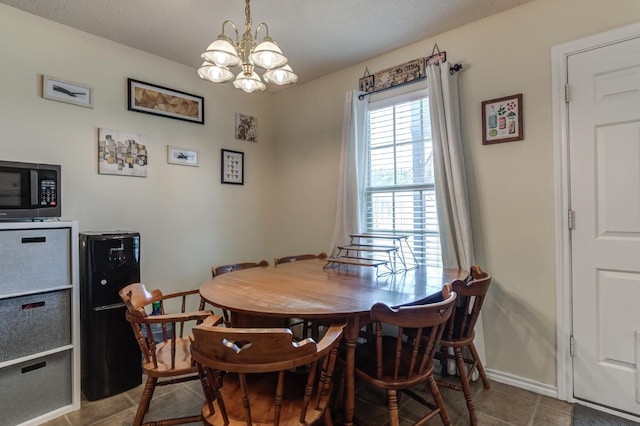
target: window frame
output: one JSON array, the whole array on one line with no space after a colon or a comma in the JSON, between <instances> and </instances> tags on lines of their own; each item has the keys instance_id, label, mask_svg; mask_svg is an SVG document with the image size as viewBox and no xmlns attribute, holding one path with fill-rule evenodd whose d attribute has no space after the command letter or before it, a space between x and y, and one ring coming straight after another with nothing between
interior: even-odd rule
<instances>
[{"instance_id":1,"label":"window frame","mask_svg":"<svg viewBox=\"0 0 640 426\"><path fill-rule=\"evenodd\" d=\"M431 182L418 183L383 185L371 185L372 154L376 148L372 147L371 120L371 113L383 109L426 98L429 103L429 96L427 88L395 96L390 96L369 103L366 120L367 128L365 144L365 174L364 178L362 216L364 220L363 226L366 232L377 234L382 233L392 233L404 235L408 235L411 248L418 258L420 265L442 267L442 256L440 244L440 233L438 225L437 215L435 173ZM414 204L418 192L422 208L420 212L422 219L421 224L415 215L416 207L407 209L414 212L411 230L398 229L400 220L396 206L398 195L414 193ZM381 229L373 228L373 197L377 194L391 194L393 206L391 224L391 229ZM398 170L398 165L395 160L398 146L410 144L415 144L415 140L398 143L396 137L395 127L393 133L393 141L386 146L392 148L394 181L396 181ZM430 111L426 111L429 123L426 127L422 124L421 129L428 132L422 136L425 143L431 140L430 123ZM428 212L434 215L435 225L435 232L428 222ZM430 142L431 161L433 168L433 143ZM431 211L428 206L429 202L434 203ZM391 118L395 126L397 117ZM429 255L437 248L437 253ZM432 201L428 201L428 197L432 197Z\"/></svg>"}]
</instances>

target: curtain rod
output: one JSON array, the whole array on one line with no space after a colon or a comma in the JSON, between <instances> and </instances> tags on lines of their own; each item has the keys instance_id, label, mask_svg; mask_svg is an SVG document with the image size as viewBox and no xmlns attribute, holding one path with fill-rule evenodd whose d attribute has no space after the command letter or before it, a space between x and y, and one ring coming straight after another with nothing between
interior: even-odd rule
<instances>
[{"instance_id":1,"label":"curtain rod","mask_svg":"<svg viewBox=\"0 0 640 426\"><path fill-rule=\"evenodd\" d=\"M449 71L450 75L453 75L454 72L458 72L458 71L462 70L462 64L458 63L455 64L449 68Z\"/></svg>"}]
</instances>

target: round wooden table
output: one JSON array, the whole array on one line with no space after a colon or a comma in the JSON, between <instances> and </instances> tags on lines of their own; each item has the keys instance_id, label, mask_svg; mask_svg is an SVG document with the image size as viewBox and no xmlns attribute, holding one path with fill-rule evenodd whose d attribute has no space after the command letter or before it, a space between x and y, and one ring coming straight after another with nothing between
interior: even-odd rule
<instances>
[{"instance_id":1,"label":"round wooden table","mask_svg":"<svg viewBox=\"0 0 640 426\"><path fill-rule=\"evenodd\" d=\"M414 302L441 290L443 284L467 276L466 272L457 270L445 270L423 266L407 272L377 276L375 268L343 265L335 269L323 269L326 260L314 259L235 271L220 275L204 283L200 288L200 294L207 302L232 312L232 324L237 327L270 326L277 324L278 319L293 318L336 320L344 319L348 321L344 337L347 349L346 358L345 425L352 425L355 399L355 381L354 370L355 350L362 318L368 318L370 307L378 301L393 306ZM264 317L272 318L274 323L266 325Z\"/></svg>"}]
</instances>

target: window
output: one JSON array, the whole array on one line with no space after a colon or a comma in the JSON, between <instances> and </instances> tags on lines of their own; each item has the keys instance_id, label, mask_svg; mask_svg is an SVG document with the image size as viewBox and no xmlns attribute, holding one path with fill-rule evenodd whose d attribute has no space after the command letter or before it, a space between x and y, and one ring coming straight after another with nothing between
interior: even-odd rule
<instances>
[{"instance_id":1,"label":"window","mask_svg":"<svg viewBox=\"0 0 640 426\"><path fill-rule=\"evenodd\" d=\"M437 220L429 106L428 96L423 93L419 98L415 93L410 98L403 96L369 104L367 150L367 172L365 184L366 231L372 233L392 232L408 235L410 246L421 265L442 267L438 224Z\"/></svg>"}]
</instances>

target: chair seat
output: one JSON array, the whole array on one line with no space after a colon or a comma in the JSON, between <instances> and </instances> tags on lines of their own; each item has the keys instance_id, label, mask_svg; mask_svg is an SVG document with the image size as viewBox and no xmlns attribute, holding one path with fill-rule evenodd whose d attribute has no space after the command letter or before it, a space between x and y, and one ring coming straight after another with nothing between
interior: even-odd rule
<instances>
[{"instance_id":1,"label":"chair seat","mask_svg":"<svg viewBox=\"0 0 640 426\"><path fill-rule=\"evenodd\" d=\"M313 424L322 418L325 410L316 410L313 406L316 396L314 391L311 398L312 404L306 414L304 423L300 423L300 408L304 396L307 374L303 374L293 371L287 371L285 375L284 390L279 425L284 426L298 426L302 424ZM251 398L251 411L254 426L263 425L273 425L275 412L274 393L276 386L278 372L247 375L247 384L252 389ZM238 373L227 373L224 377L221 392L224 399L228 401L242 401L242 394ZM240 404L227 404L227 413L229 417L229 425L246 425L244 407ZM203 423L214 425L220 425L224 424L220 411L211 412L209 404L205 401L202 407Z\"/></svg>"},{"instance_id":2,"label":"chair seat","mask_svg":"<svg viewBox=\"0 0 640 426\"><path fill-rule=\"evenodd\" d=\"M414 375L410 380L405 379L409 374L413 350L413 345L403 344L401 352L398 374L404 378L400 386L393 379L395 364L396 337L383 336L383 349L382 356L385 361L382 366L382 379L377 379L376 362L376 347L375 340L359 345L356 351L356 375L366 381L378 387L385 389L403 389L424 382L428 376L432 374L434 365L433 360L429 360L422 373Z\"/></svg>"},{"instance_id":3,"label":"chair seat","mask_svg":"<svg viewBox=\"0 0 640 426\"><path fill-rule=\"evenodd\" d=\"M455 348L456 347L466 347L470 345L474 341L475 335L475 331L471 331L469 335L462 337L458 337L454 336L450 339L444 339L446 338L441 339L440 345L443 346Z\"/></svg>"},{"instance_id":4,"label":"chair seat","mask_svg":"<svg viewBox=\"0 0 640 426\"><path fill-rule=\"evenodd\" d=\"M173 376L197 372L197 369L191 359L190 348L190 343L189 338L176 338L175 367L171 366L171 350L172 340L170 339L165 342L156 343L156 350L157 368L152 361L144 363L142 366L144 373L152 377L162 377Z\"/></svg>"}]
</instances>

